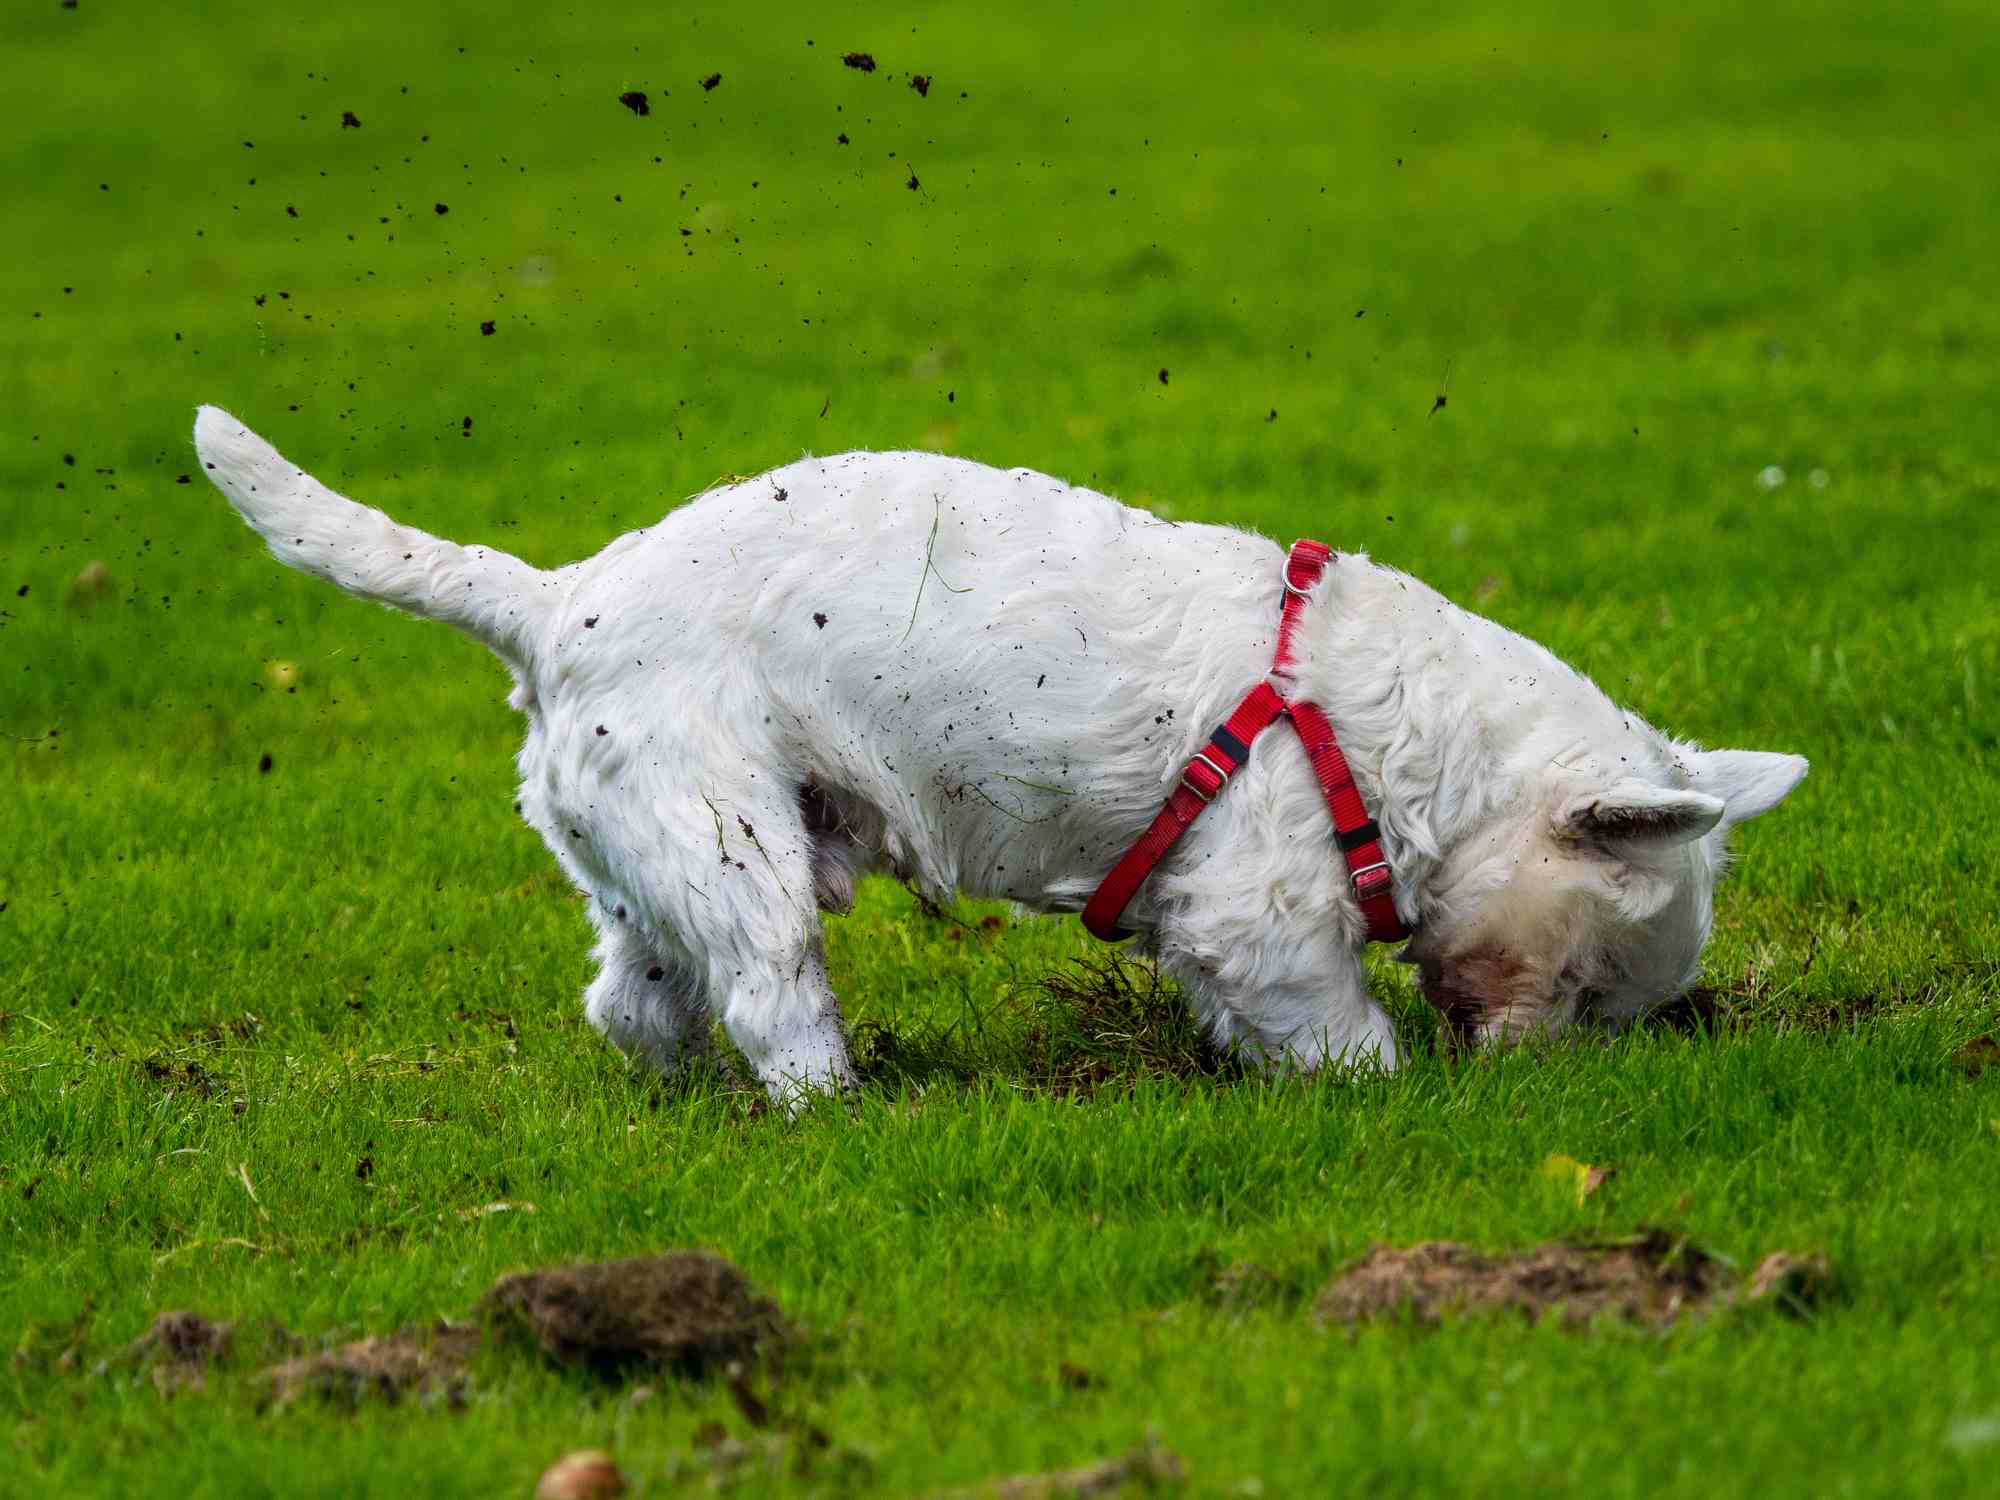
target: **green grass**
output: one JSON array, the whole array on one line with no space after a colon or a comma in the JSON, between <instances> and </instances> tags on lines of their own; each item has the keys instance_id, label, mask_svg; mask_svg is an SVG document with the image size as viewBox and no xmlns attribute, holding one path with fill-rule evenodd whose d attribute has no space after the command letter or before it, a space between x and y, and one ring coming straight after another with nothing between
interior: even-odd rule
<instances>
[{"instance_id":1,"label":"green grass","mask_svg":"<svg viewBox=\"0 0 2000 1500\"><path fill-rule=\"evenodd\" d=\"M467 1407L259 1408L251 1359L170 1400L115 1356L163 1308L276 1321L316 1342L467 1311L506 1269L699 1243L734 1257L808 1334L777 1398L835 1444L811 1472L745 1481L747 1493L901 1495L1120 1452L1157 1430L1203 1494L1977 1492L2000 1449L2000 1068L1972 1077L1952 1056L1998 1020L2000 429L1991 419L2000 156L1987 101L2000 44L1988 7L1505 5L1203 8L1131 18L1073 7L636 10L422 4L118 6L37 2L0 17L8 228L0 263L0 1279L0 1471L61 1494L520 1493L564 1449L609 1446L643 1493L700 1492L699 1425L745 1426L726 1391L670 1381L647 1403L517 1358L482 1362ZM1655 722L1705 741L1807 753L1815 771L1780 812L1746 829L1706 964L1729 1024L1546 1053L1450 1060L1392 965L1375 973L1417 1056L1395 1080L1248 1081L1163 1066L1186 1032L1156 1014L1141 1041L1039 984L1092 949L1073 922L931 913L889 884L828 930L834 977L876 1069L858 1103L775 1119L719 1079L666 1089L630 1074L580 1020L587 924L511 807L502 670L452 633L375 610L273 565L193 469L186 433L199 400L227 404L320 475L423 526L551 564L587 553L713 481L813 451L917 445L1065 474L1168 512L1363 547L1555 648ZM1805 1320L1749 1309L1667 1334L1485 1322L1327 1334L1306 1315L1311 1291L1369 1243L1449 1236L1496 1248L1666 1224L1746 1267L1774 1247L1828 1252L1842 1296ZM1264 1263L1298 1294L1238 1313L1203 1298L1215 1262ZM1538 1173L1556 1150L1620 1171L1580 1207ZM498 1198L536 1211L460 1218ZM1061 1360L1103 1378L1067 1391Z\"/></svg>"}]
</instances>

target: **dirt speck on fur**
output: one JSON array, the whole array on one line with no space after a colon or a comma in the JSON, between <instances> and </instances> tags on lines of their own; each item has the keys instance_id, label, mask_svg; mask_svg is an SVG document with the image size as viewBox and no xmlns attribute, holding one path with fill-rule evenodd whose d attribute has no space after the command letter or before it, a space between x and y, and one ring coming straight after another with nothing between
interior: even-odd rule
<instances>
[{"instance_id":1,"label":"dirt speck on fur","mask_svg":"<svg viewBox=\"0 0 2000 1500\"><path fill-rule=\"evenodd\" d=\"M1454 1242L1430 1242L1406 1248L1378 1246L1326 1284L1315 1303L1314 1316L1322 1324L1352 1324L1363 1320L1409 1316L1421 1324L1435 1323L1448 1313L1493 1310L1517 1311L1533 1321L1553 1312L1572 1327L1609 1315L1656 1327L1672 1325L1682 1314L1730 1296L1735 1278L1713 1257L1684 1238L1657 1228L1625 1240L1596 1244L1546 1244L1532 1250L1492 1256Z\"/></svg>"},{"instance_id":2,"label":"dirt speck on fur","mask_svg":"<svg viewBox=\"0 0 2000 1500\"><path fill-rule=\"evenodd\" d=\"M497 1326L525 1333L559 1364L614 1375L634 1365L663 1366L698 1375L777 1354L790 1335L778 1306L756 1293L741 1270L726 1260L706 1252L682 1251L656 1256L547 1269L508 1276L496 1284L481 1305Z\"/></svg>"},{"instance_id":3,"label":"dirt speck on fur","mask_svg":"<svg viewBox=\"0 0 2000 1500\"><path fill-rule=\"evenodd\" d=\"M272 1400L281 1407L312 1394L352 1407L371 1395L394 1402L409 1394L425 1399L440 1395L453 1405L461 1404L468 1379L466 1367L481 1346L483 1334L478 1326L440 1321L431 1327L408 1327L388 1336L364 1338L323 1353L289 1359L262 1372Z\"/></svg>"}]
</instances>

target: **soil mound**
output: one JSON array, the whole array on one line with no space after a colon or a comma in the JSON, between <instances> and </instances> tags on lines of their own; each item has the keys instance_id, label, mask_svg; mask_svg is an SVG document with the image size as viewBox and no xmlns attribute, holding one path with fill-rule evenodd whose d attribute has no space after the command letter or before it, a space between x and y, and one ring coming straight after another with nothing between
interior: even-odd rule
<instances>
[{"instance_id":1,"label":"soil mound","mask_svg":"<svg viewBox=\"0 0 2000 1500\"><path fill-rule=\"evenodd\" d=\"M455 1325L442 1320L428 1328L405 1328L389 1336L365 1338L326 1352L287 1360L262 1372L273 1400L281 1407L305 1395L318 1395L352 1407L371 1395L393 1403L408 1395L429 1398L441 1394L454 1405L462 1399L467 1378L466 1366L481 1347L482 1331L474 1325Z\"/></svg>"},{"instance_id":2,"label":"soil mound","mask_svg":"<svg viewBox=\"0 0 2000 1500\"><path fill-rule=\"evenodd\" d=\"M1493 1309L1515 1310L1534 1320L1553 1313L1575 1326L1607 1315L1658 1328L1733 1291L1734 1279L1719 1261L1681 1237L1655 1229L1626 1240L1600 1244L1547 1244L1525 1252L1491 1256L1455 1242L1430 1242L1403 1249L1377 1247L1327 1284L1315 1302L1315 1318L1323 1323L1344 1323L1408 1315L1420 1323L1435 1323L1448 1312Z\"/></svg>"},{"instance_id":3,"label":"soil mound","mask_svg":"<svg viewBox=\"0 0 2000 1500\"><path fill-rule=\"evenodd\" d=\"M776 1353L789 1334L778 1306L755 1293L742 1271L723 1258L696 1250L654 1256L553 1268L508 1276L495 1285L482 1304L497 1327L524 1331L557 1363L614 1376L634 1365L656 1365L699 1376Z\"/></svg>"}]
</instances>

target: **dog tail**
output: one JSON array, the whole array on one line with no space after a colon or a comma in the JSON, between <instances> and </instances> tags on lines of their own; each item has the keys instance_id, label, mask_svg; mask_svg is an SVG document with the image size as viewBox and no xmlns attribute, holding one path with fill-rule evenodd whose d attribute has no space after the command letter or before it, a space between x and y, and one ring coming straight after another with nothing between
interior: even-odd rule
<instances>
[{"instance_id":1,"label":"dog tail","mask_svg":"<svg viewBox=\"0 0 2000 1500\"><path fill-rule=\"evenodd\" d=\"M398 523L381 512L339 496L283 458L274 448L219 407L201 406L194 428L194 443L207 474L282 563L331 582L348 592L456 626L517 666L531 663L555 578L495 548L461 546Z\"/></svg>"}]
</instances>

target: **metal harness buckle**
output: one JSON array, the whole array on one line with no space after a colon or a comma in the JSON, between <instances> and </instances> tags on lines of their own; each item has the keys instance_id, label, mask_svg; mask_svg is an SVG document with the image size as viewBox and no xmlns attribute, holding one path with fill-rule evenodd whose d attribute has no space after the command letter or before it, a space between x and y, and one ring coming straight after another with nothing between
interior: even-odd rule
<instances>
[{"instance_id":1,"label":"metal harness buckle","mask_svg":"<svg viewBox=\"0 0 2000 1500\"><path fill-rule=\"evenodd\" d=\"M1204 805L1211 803L1228 784L1231 774L1216 764L1206 753L1202 752L1195 755L1181 777L1180 784L1199 798ZM1214 793L1206 792L1191 779L1190 772L1196 763L1207 767L1218 779L1219 785Z\"/></svg>"},{"instance_id":2,"label":"metal harness buckle","mask_svg":"<svg viewBox=\"0 0 2000 1500\"><path fill-rule=\"evenodd\" d=\"M1367 900L1386 893L1392 880L1388 863L1384 860L1353 870L1350 877L1358 899Z\"/></svg>"}]
</instances>

